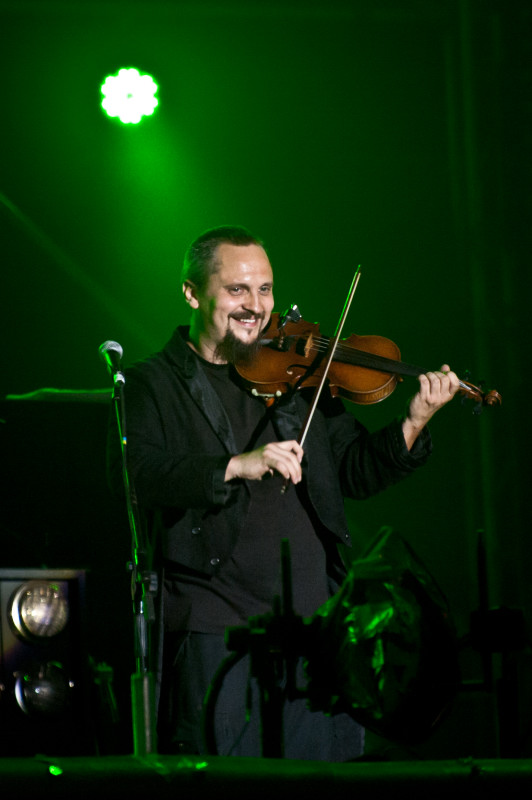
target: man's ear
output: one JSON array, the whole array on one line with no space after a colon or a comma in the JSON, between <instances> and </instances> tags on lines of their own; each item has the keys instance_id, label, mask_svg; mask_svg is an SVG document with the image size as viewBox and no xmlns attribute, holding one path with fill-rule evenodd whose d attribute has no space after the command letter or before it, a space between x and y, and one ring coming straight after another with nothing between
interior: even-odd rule
<instances>
[{"instance_id":1,"label":"man's ear","mask_svg":"<svg viewBox=\"0 0 532 800\"><path fill-rule=\"evenodd\" d=\"M197 309L199 306L199 302L197 296L197 289L194 283L188 280L183 282L182 287L184 296L187 303L192 309Z\"/></svg>"}]
</instances>

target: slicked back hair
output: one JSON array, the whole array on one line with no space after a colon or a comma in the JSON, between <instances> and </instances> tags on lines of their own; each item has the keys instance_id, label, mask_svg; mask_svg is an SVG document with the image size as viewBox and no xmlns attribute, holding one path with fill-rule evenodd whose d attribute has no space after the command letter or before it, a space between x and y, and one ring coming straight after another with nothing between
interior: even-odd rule
<instances>
[{"instance_id":1,"label":"slicked back hair","mask_svg":"<svg viewBox=\"0 0 532 800\"><path fill-rule=\"evenodd\" d=\"M200 290L204 288L210 276L216 269L216 248L223 243L244 246L253 244L264 248L263 242L252 234L249 230L241 226L220 226L208 230L203 233L191 243L186 252L182 272L182 282L190 281Z\"/></svg>"}]
</instances>

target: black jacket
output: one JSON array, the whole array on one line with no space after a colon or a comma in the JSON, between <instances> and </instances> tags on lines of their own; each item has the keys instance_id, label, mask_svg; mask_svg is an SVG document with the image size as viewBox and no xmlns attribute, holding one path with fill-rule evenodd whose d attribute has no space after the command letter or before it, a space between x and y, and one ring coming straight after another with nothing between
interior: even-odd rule
<instances>
[{"instance_id":1,"label":"black jacket","mask_svg":"<svg viewBox=\"0 0 532 800\"><path fill-rule=\"evenodd\" d=\"M124 391L127 426L128 469L140 506L148 513L150 530L161 534L158 546L166 564L176 563L207 575L215 573L231 554L247 511L249 495L245 481L223 482L227 463L237 451L229 420L199 361L186 343L187 329L177 329L162 351L126 370ZM399 419L379 431L370 434L344 407L342 401L324 392L305 440L304 472L310 500L329 540L349 545L350 537L343 505L343 497L362 499L372 496L405 477L426 461L431 449L429 432L424 430L410 453L406 448ZM283 398L274 412L273 420L280 439L296 439L306 416L308 399L298 391L292 398Z\"/></svg>"}]
</instances>

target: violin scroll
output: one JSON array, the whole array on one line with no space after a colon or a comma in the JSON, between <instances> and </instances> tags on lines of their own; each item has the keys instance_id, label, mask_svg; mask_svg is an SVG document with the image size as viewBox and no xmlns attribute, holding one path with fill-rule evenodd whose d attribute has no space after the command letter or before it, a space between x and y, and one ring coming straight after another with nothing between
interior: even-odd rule
<instances>
[{"instance_id":1,"label":"violin scroll","mask_svg":"<svg viewBox=\"0 0 532 800\"><path fill-rule=\"evenodd\" d=\"M480 414L484 406L493 406L502 404L502 396L495 390L491 390L484 392L482 389L482 383L477 386L467 381L460 381L460 392L463 396L462 400L469 399L476 401L476 404L473 413Z\"/></svg>"}]
</instances>

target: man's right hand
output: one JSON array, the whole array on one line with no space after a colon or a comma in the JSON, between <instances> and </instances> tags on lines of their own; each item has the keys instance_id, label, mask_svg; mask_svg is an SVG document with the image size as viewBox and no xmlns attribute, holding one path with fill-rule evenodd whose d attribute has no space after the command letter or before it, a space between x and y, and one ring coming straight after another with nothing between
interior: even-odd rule
<instances>
[{"instance_id":1,"label":"man's right hand","mask_svg":"<svg viewBox=\"0 0 532 800\"><path fill-rule=\"evenodd\" d=\"M227 466L225 477L225 482L237 478L251 480L260 480L267 474L272 475L276 473L295 484L300 483L302 476L301 462L303 457L303 447L295 440L269 443L255 450L241 454L232 457Z\"/></svg>"}]
</instances>

